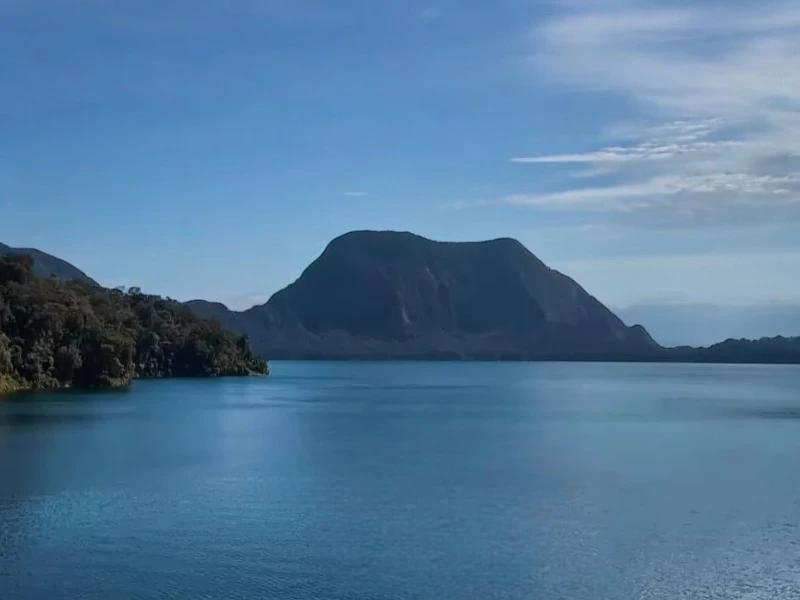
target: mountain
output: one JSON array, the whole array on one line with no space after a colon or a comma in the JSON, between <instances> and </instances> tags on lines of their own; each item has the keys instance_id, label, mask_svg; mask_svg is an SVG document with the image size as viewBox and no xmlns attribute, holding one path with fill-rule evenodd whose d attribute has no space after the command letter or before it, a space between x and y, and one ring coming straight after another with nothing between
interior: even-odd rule
<instances>
[{"instance_id":1,"label":"mountain","mask_svg":"<svg viewBox=\"0 0 800 600\"><path fill-rule=\"evenodd\" d=\"M625 323L641 323L661 345L670 347L679 346L708 346L727 338L758 340L762 338L781 335L800 335L800 305L784 305L728 306L709 304L642 304L614 310Z\"/></svg>"},{"instance_id":2,"label":"mountain","mask_svg":"<svg viewBox=\"0 0 800 600\"><path fill-rule=\"evenodd\" d=\"M36 249L26 248L13 248L0 243L0 257L12 254L23 254L31 257L33 261L33 274L38 277L54 277L64 280L71 280L96 285L98 284L82 271L65 261Z\"/></svg>"},{"instance_id":3,"label":"mountain","mask_svg":"<svg viewBox=\"0 0 800 600\"><path fill-rule=\"evenodd\" d=\"M763 338L756 340L738 339L730 339L706 348L678 347L669 349L665 353L664 361L681 362L733 364L741 363L748 364L800 364L800 337L788 337L778 336L770 338Z\"/></svg>"},{"instance_id":4,"label":"mountain","mask_svg":"<svg viewBox=\"0 0 800 600\"><path fill-rule=\"evenodd\" d=\"M639 359L656 354L661 350L642 327L629 327L571 279L545 265L517 241L505 238L482 242L437 242L409 233L382 231L356 231L334 239L294 283L274 295L266 304L240 313L228 310L224 305L198 301L187 303L200 315L218 319L226 326L249 336L256 351L271 358L470 358L495 359Z\"/></svg>"}]
</instances>

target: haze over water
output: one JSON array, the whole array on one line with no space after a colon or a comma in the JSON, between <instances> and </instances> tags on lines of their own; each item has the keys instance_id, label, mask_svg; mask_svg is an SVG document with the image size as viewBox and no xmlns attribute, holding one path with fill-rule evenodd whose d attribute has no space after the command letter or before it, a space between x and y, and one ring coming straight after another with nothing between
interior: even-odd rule
<instances>
[{"instance_id":1,"label":"haze over water","mask_svg":"<svg viewBox=\"0 0 800 600\"><path fill-rule=\"evenodd\" d=\"M144 381L121 393L39 395L0 403L0 599L132 598L427 599L746 599L800 598L800 368L771 366L434 363L274 363L270 379Z\"/></svg>"}]
</instances>

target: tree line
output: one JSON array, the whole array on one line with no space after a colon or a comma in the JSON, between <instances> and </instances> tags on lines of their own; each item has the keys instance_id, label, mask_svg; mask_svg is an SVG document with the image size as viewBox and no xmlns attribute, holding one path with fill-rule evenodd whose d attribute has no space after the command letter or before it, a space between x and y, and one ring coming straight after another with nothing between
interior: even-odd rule
<instances>
[{"instance_id":1,"label":"tree line","mask_svg":"<svg viewBox=\"0 0 800 600\"><path fill-rule=\"evenodd\" d=\"M199 318L186 306L175 300L142 293L139 288L106 289L86 283L33 276L33 260L27 255L16 254L0 257L0 391L65 387L118 387L128 385L136 378L232 376L269 372L266 362L252 353L247 336L238 336L224 329L218 322Z\"/></svg>"}]
</instances>

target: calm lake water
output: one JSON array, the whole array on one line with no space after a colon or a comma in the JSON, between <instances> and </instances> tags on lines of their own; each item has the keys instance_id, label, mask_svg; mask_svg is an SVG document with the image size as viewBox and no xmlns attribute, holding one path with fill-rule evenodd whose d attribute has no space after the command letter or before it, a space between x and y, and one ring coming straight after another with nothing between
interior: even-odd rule
<instances>
[{"instance_id":1,"label":"calm lake water","mask_svg":"<svg viewBox=\"0 0 800 600\"><path fill-rule=\"evenodd\" d=\"M139 382L128 393L56 394L0 403L0 597L4 599L437 599L800 599L800 369L792 367L670 365L540 364L431 364L275 363L271 379Z\"/></svg>"}]
</instances>

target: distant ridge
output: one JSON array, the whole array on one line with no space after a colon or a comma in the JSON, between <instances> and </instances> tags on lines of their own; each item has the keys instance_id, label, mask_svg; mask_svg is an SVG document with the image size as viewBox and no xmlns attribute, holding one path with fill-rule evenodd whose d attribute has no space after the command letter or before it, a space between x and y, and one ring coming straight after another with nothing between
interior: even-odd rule
<instances>
[{"instance_id":1,"label":"distant ridge","mask_svg":"<svg viewBox=\"0 0 800 600\"><path fill-rule=\"evenodd\" d=\"M33 259L33 272L36 277L54 277L68 281L77 281L87 283L94 285L99 285L86 274L71 264L61 259L36 249L26 248L13 248L4 244L0 243L0 256L12 254L23 254L29 256Z\"/></svg>"},{"instance_id":2,"label":"distant ridge","mask_svg":"<svg viewBox=\"0 0 800 600\"><path fill-rule=\"evenodd\" d=\"M641 322L659 343L666 346L708 346L727 338L744 339L759 339L767 337L800 335L800 304L767 304L747 306L727 306L723 304L693 304L668 303L664 304L640 304L614 310L626 322Z\"/></svg>"}]
</instances>

